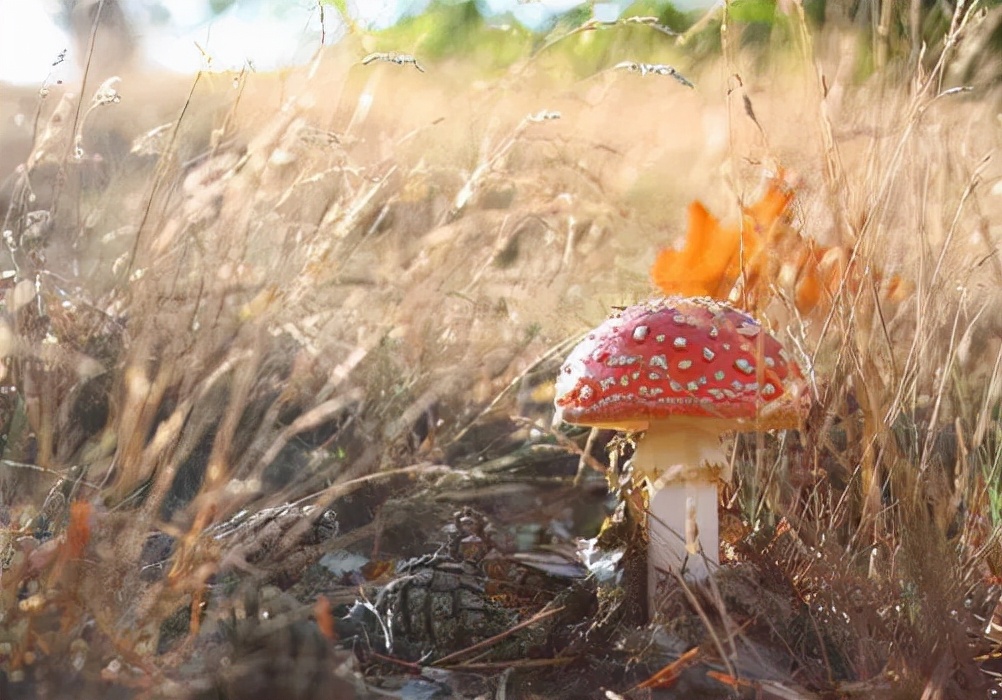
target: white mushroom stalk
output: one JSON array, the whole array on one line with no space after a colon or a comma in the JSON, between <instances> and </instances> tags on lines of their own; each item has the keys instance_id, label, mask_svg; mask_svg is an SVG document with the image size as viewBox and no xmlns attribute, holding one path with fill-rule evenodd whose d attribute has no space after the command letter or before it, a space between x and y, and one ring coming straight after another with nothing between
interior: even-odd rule
<instances>
[{"instance_id":1,"label":"white mushroom stalk","mask_svg":"<svg viewBox=\"0 0 1002 700\"><path fill-rule=\"evenodd\" d=\"M731 477L725 471L726 457L720 445L720 434L728 431L795 427L807 396L800 371L779 344L753 317L712 299L674 297L639 304L619 311L589 334L571 353L558 376L556 404L566 422L630 431L642 431L632 461L633 478L650 488L648 523L648 603L653 615L665 583L677 574L696 580L704 578L719 564L717 481Z\"/></svg>"},{"instance_id":2,"label":"white mushroom stalk","mask_svg":"<svg viewBox=\"0 0 1002 700\"><path fill-rule=\"evenodd\" d=\"M643 437L638 441L632 460L633 479L645 479L649 487L648 558L648 588L652 600L665 584L665 577L671 572L683 573L694 579L704 579L719 563L719 533L717 503L717 482L724 470L726 458L720 443L720 432L728 430L725 422L711 419L676 416L669 419L651 421Z\"/></svg>"}]
</instances>

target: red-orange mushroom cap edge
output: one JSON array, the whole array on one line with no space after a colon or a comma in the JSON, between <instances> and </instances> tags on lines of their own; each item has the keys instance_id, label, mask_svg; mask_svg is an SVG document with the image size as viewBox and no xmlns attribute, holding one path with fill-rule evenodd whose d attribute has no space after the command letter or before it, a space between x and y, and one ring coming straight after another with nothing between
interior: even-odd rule
<instances>
[{"instance_id":1,"label":"red-orange mushroom cap edge","mask_svg":"<svg viewBox=\"0 0 1002 700\"><path fill-rule=\"evenodd\" d=\"M624 430L645 430L651 422L681 416L717 419L735 429L766 429L796 427L805 407L806 389L800 368L781 345L755 318L727 304L705 297L692 298L670 297L637 304L618 311L587 335L568 356L558 375L556 403L565 422Z\"/></svg>"}]
</instances>

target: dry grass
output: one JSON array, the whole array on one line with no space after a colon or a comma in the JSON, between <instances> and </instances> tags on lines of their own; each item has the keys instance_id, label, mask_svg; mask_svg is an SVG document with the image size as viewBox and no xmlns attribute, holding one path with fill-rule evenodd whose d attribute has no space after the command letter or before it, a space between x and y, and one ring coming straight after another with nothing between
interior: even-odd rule
<instances>
[{"instance_id":1,"label":"dry grass","mask_svg":"<svg viewBox=\"0 0 1002 700\"><path fill-rule=\"evenodd\" d=\"M267 667L253 654L236 670L213 676L203 663L210 639L266 596L272 605L320 556L364 543L378 560L382 534L420 517L419 537L436 529L454 501L498 485L492 461L548 441L547 375L573 335L598 322L610 308L651 294L647 270L656 252L681 232L685 203L696 198L733 217L778 166L799 175L796 222L806 236L850 250L857 269L899 274L915 285L907 299L891 299L869 273L842 289L821 314L803 319L778 299L767 313L812 373L817 401L802 434L737 443L735 558L760 568L761 588L797 599L795 623L743 612L785 647L799 669L769 682L830 698L860 693L932 698L963 697L986 684L973 659L990 648L976 615L992 614L1002 576L999 407L1002 390L1002 277L996 93L949 90L955 50L856 81L855 36L836 30L816 36L793 18L794 48L757 67L728 26L721 59L683 70L695 90L666 77L607 70L578 80L548 52L494 77L455 60L416 67L377 61L362 66L351 43L323 51L311 65L278 75L200 75L191 81L128 74L91 95L104 76L92 76L82 101L53 87L40 102L21 165L4 188L7 289L0 339L4 356L0 658L6 691L120 688L123 695L239 694L253 674L307 672ZM354 693L349 656L332 648L291 602L289 622L273 635L263 623L246 635L267 650L305 632L312 672ZM731 674L753 679L770 664L748 665L732 629L716 641ZM351 497L385 507L351 524ZM671 48L643 60L685 66L685 54ZM558 469L561 504L584 498ZM959 40L976 31L960 8L951 36ZM283 503L311 506L284 525ZM319 535L332 506L341 530ZM734 607L725 589L705 605ZM268 516L236 528L244 510Z\"/></svg>"}]
</instances>

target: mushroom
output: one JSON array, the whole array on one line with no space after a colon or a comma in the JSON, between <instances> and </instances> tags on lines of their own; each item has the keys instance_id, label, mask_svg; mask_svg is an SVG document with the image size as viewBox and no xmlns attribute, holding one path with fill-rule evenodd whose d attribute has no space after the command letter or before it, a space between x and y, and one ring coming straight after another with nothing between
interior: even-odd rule
<instances>
[{"instance_id":1,"label":"mushroom","mask_svg":"<svg viewBox=\"0 0 1002 700\"><path fill-rule=\"evenodd\" d=\"M564 422L625 431L645 431L637 440L631 466L635 482L647 481L649 492L648 604L653 612L661 580L672 571L699 581L720 563L716 481L729 478L719 436L724 432L796 427L808 396L800 369L778 342L752 316L711 298L668 297L624 308L607 319L575 347L559 371L555 402Z\"/></svg>"}]
</instances>

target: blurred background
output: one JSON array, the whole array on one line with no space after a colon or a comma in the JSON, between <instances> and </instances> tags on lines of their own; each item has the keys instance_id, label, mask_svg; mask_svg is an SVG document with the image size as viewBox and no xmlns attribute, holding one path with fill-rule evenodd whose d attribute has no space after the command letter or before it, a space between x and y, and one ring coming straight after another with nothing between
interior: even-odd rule
<instances>
[{"instance_id":1,"label":"blurred background","mask_svg":"<svg viewBox=\"0 0 1002 700\"><path fill-rule=\"evenodd\" d=\"M132 60L140 67L158 67L179 72L192 72L205 67L210 55L213 69L225 70L252 66L258 70L269 70L304 62L324 40L331 44L345 35L345 14L362 27L372 30L384 29L428 10L432 0L345 0L326 2L301 0L105 0L43 0L36 2L0 0L0 82L23 84L39 83L50 77L66 80L77 77L82 55L80 47L87 46L95 14L101 11L103 32L110 36L101 43L99 60ZM487 20L500 26L515 23L536 31L545 30L566 12L588 13L601 20L614 20L633 3L623 0L608 2L582 2L578 0L479 0L474 3L445 2L438 5L471 4ZM710 7L714 0L680 0L672 5L682 11Z\"/></svg>"}]
</instances>

